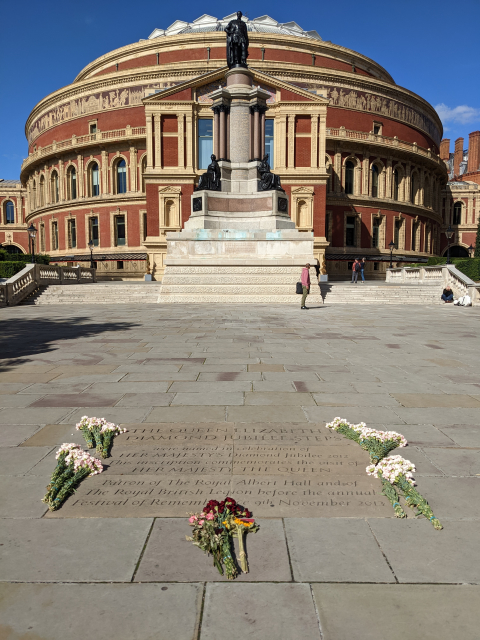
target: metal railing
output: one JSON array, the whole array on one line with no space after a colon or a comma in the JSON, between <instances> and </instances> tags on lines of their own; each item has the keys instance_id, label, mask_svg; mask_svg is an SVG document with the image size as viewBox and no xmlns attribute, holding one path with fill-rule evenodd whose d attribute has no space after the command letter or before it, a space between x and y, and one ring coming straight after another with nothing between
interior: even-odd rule
<instances>
[{"instance_id":1,"label":"metal railing","mask_svg":"<svg viewBox=\"0 0 480 640\"><path fill-rule=\"evenodd\" d=\"M461 272L453 265L440 265L420 267L413 267L387 268L386 273L386 282L397 284L420 284L433 283L438 285L451 287L455 297L460 297L466 295L470 296L473 305L480 305L480 283L476 283L467 276Z\"/></svg>"},{"instance_id":2,"label":"metal railing","mask_svg":"<svg viewBox=\"0 0 480 640\"><path fill-rule=\"evenodd\" d=\"M39 286L46 286L50 284L83 284L96 282L96 270L79 266L77 267L67 267L51 265L35 264L28 264L25 268L5 282L0 283L0 307L13 306L18 304L36 290Z\"/></svg>"}]
</instances>

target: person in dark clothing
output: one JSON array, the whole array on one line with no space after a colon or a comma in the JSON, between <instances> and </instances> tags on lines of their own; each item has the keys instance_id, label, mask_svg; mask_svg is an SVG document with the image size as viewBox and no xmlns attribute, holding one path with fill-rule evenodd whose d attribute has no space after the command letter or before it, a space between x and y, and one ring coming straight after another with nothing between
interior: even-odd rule
<instances>
[{"instance_id":1,"label":"person in dark clothing","mask_svg":"<svg viewBox=\"0 0 480 640\"><path fill-rule=\"evenodd\" d=\"M453 302L454 298L453 291L448 285L443 291L441 298L445 303L449 303Z\"/></svg>"},{"instance_id":2,"label":"person in dark clothing","mask_svg":"<svg viewBox=\"0 0 480 640\"><path fill-rule=\"evenodd\" d=\"M364 270L365 270L366 262L366 258L364 257L361 262L361 273L362 283L365 283Z\"/></svg>"},{"instance_id":3,"label":"person in dark clothing","mask_svg":"<svg viewBox=\"0 0 480 640\"><path fill-rule=\"evenodd\" d=\"M354 268L355 266L354 275L354 283L357 283L359 274L361 274L362 268L362 264L361 262L357 260L355 263Z\"/></svg>"}]
</instances>

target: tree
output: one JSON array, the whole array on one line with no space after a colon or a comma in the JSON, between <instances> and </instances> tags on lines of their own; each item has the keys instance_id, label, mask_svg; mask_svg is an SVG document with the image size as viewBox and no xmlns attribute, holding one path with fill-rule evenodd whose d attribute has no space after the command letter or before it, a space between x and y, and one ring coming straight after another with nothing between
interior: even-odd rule
<instances>
[{"instance_id":1,"label":"tree","mask_svg":"<svg viewBox=\"0 0 480 640\"><path fill-rule=\"evenodd\" d=\"M480 216L479 218L479 222L478 222L476 238L475 253L475 257L480 258Z\"/></svg>"}]
</instances>

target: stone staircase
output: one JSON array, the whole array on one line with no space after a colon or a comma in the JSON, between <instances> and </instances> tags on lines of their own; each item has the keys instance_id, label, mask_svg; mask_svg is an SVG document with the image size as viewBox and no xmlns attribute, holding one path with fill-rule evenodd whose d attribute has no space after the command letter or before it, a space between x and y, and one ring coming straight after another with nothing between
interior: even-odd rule
<instances>
[{"instance_id":1,"label":"stone staircase","mask_svg":"<svg viewBox=\"0 0 480 640\"><path fill-rule=\"evenodd\" d=\"M325 283L321 285L321 293L325 304L400 304L421 305L444 304L440 298L443 288L443 283L439 282L428 284L387 284L383 282L373 282L353 284L349 282L336 283Z\"/></svg>"},{"instance_id":2,"label":"stone staircase","mask_svg":"<svg viewBox=\"0 0 480 640\"><path fill-rule=\"evenodd\" d=\"M169 277L165 275L163 283L156 282L150 283L106 282L78 285L51 285L39 288L20 304L32 305L49 304L207 304L247 304L300 305L300 296L295 294L295 284L299 278L299 270L294 267L269 267L270 272L254 273L250 270L237 273L236 284L232 285L232 274L220 274L216 271L206 272L210 267L201 267L196 273L174 274L174 284L168 282ZM320 290L316 283L312 283L311 294L307 300L308 306L317 306L323 303L328 305L345 304L399 304L422 305L442 304L440 297L443 285L439 283L422 285L400 284L387 284L383 282L369 282L364 285L345 282L323 283ZM231 269L240 267L226 267Z\"/></svg>"},{"instance_id":3,"label":"stone staircase","mask_svg":"<svg viewBox=\"0 0 480 640\"><path fill-rule=\"evenodd\" d=\"M21 304L28 305L60 304L158 304L161 283L157 282L148 283L142 282L122 282L102 282L93 284L71 285L51 285L37 289L33 294L24 300Z\"/></svg>"}]
</instances>

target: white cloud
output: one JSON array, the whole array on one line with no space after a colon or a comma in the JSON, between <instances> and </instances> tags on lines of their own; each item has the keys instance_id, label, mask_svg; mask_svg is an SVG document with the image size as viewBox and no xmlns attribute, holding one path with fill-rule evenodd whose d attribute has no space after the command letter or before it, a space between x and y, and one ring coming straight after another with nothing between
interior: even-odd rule
<instances>
[{"instance_id":1,"label":"white cloud","mask_svg":"<svg viewBox=\"0 0 480 640\"><path fill-rule=\"evenodd\" d=\"M467 124L480 119L480 109L468 106L469 105L461 105L451 108L444 104L440 103L434 107L444 124L448 122L459 124Z\"/></svg>"}]
</instances>

